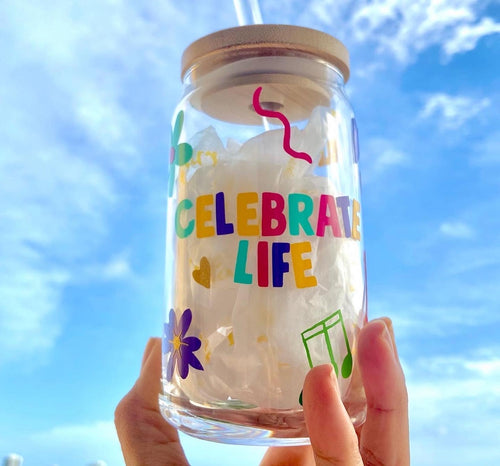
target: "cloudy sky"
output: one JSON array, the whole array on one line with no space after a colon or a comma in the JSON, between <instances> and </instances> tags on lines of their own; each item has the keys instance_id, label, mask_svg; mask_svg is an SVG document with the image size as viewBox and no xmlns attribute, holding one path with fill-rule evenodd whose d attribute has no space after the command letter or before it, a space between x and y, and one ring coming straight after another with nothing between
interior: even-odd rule
<instances>
[{"instance_id":1,"label":"cloudy sky","mask_svg":"<svg viewBox=\"0 0 500 466\"><path fill-rule=\"evenodd\" d=\"M2 0L0 13L0 211L0 458L14 451L23 455L26 465L84 465L101 458L110 465L123 464L112 421L114 406L134 382L148 336L161 334L163 315L163 272L166 193L171 116L180 93L180 56L191 41L215 30L238 25L232 1L110 0ZM500 8L494 0L280 0L260 0L264 22L294 24L320 29L341 39L350 50L352 75L346 88L358 117L363 183L363 214L368 261L370 317L388 315L393 319L409 388L413 465L499 465L498 432L500 428L500 238L500 131L498 122L500 103ZM262 451L215 445L183 438L193 465L222 464L236 454L241 464L257 464Z\"/></svg>"}]
</instances>

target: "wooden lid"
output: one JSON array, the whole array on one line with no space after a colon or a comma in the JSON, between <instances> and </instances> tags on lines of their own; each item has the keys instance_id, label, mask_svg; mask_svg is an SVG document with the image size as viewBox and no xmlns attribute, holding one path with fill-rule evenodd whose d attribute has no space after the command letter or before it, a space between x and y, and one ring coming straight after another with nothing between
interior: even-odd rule
<instances>
[{"instance_id":1,"label":"wooden lid","mask_svg":"<svg viewBox=\"0 0 500 466\"><path fill-rule=\"evenodd\" d=\"M189 72L192 83L207 78L197 91L190 96L191 102L195 107L217 119L235 123L255 125L262 124L262 117L257 114L252 103L253 95L257 87L262 87L262 106L282 112L291 121L299 121L309 118L312 110L318 106L329 106L330 93L325 83L325 62L334 66L346 82L349 77L349 60L348 51L342 43L330 35L316 30L296 26L264 24L237 27L216 32L200 39L191 44L185 51L182 58L182 76ZM230 80L224 75L223 66L233 64L238 67L238 73L232 74ZM264 57L272 57L272 61L260 66L252 59L258 60ZM314 57L306 63L304 57Z\"/></svg>"},{"instance_id":2,"label":"wooden lid","mask_svg":"<svg viewBox=\"0 0 500 466\"><path fill-rule=\"evenodd\" d=\"M280 55L286 55L298 52L310 54L324 60L337 68L343 76L345 83L349 78L349 55L347 49L339 40L328 34L317 30L291 25L260 24L236 27L215 32L199 39L187 47L182 56L181 77L183 77L190 68L195 64L198 73L203 74L217 67L227 63L251 56Z\"/></svg>"}]
</instances>

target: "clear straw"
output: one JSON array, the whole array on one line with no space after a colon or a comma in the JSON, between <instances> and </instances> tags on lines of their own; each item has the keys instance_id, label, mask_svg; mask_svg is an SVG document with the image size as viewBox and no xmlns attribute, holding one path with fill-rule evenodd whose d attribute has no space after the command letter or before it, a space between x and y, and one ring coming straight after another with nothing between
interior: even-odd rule
<instances>
[{"instance_id":1,"label":"clear straw","mask_svg":"<svg viewBox=\"0 0 500 466\"><path fill-rule=\"evenodd\" d=\"M234 6L236 13L238 21L239 26L243 26L255 24L263 24L263 21L259 5L258 0L233 0ZM270 129L270 124L267 117L262 117L262 124L266 132Z\"/></svg>"},{"instance_id":2,"label":"clear straw","mask_svg":"<svg viewBox=\"0 0 500 466\"><path fill-rule=\"evenodd\" d=\"M255 24L262 24L263 22L258 0L233 0L234 5L239 25L241 26Z\"/></svg>"}]
</instances>

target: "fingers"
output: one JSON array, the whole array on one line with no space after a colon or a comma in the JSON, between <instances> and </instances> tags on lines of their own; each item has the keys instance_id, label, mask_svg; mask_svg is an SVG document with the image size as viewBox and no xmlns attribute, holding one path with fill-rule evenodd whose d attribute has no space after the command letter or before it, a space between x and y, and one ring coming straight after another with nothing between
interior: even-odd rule
<instances>
[{"instance_id":1,"label":"fingers","mask_svg":"<svg viewBox=\"0 0 500 466\"><path fill-rule=\"evenodd\" d=\"M188 464L180 444L177 431L162 418L158 406L158 395L160 391L161 367L161 339L153 338L148 341L144 354L140 376L131 390L119 403L115 412L115 423L125 462L129 466L149 465L147 466L182 465Z\"/></svg>"},{"instance_id":2,"label":"fingers","mask_svg":"<svg viewBox=\"0 0 500 466\"><path fill-rule=\"evenodd\" d=\"M363 465L358 448L358 441L355 431L341 400L333 367L329 365L322 365L311 369L306 378L303 392L304 414L317 466L337 465L350 466L359 466Z\"/></svg>"},{"instance_id":3,"label":"fingers","mask_svg":"<svg viewBox=\"0 0 500 466\"><path fill-rule=\"evenodd\" d=\"M402 466L409 465L408 402L404 376L397 354L392 331L392 324L388 318L374 320L369 323L361 330L358 344L358 358L362 377L367 399L367 419L362 428L360 443L361 454L366 465Z\"/></svg>"},{"instance_id":4,"label":"fingers","mask_svg":"<svg viewBox=\"0 0 500 466\"><path fill-rule=\"evenodd\" d=\"M409 455L407 397L404 377L397 355L391 321L386 318L370 322L361 330L358 345L358 359L368 404L367 420L362 429L360 441L361 456L358 449L358 440L351 422L343 406L332 366L328 365L313 368L306 378L303 391L304 413L311 441L312 449L305 447L270 449L263 460L262 465L311 464L315 460L317 466L337 465L354 466L368 465L401 466L409 465ZM158 394L160 390L161 364L161 339L151 339L146 346L140 376L133 388L118 405L115 414L115 422L127 466L150 465L188 465L179 441L177 431L163 420L158 408Z\"/></svg>"}]
</instances>

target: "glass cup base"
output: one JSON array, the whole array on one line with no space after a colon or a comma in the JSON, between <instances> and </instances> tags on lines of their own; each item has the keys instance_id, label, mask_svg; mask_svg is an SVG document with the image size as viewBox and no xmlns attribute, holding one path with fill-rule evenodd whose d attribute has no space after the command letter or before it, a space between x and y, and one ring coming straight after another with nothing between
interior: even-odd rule
<instances>
[{"instance_id":1,"label":"glass cup base","mask_svg":"<svg viewBox=\"0 0 500 466\"><path fill-rule=\"evenodd\" d=\"M159 395L160 410L164 418L177 429L196 438L220 443L259 446L292 446L309 445L310 443L302 411L250 409L237 409L212 408L195 405L185 400L175 398L171 396Z\"/></svg>"}]
</instances>

